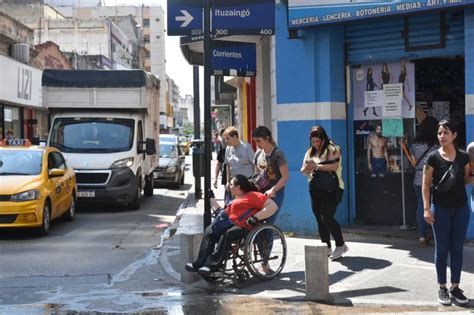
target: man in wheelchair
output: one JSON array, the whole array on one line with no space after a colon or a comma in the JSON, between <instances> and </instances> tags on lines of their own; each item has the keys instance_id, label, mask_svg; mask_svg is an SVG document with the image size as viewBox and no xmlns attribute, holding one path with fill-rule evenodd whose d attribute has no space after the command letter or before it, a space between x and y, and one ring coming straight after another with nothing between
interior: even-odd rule
<instances>
[{"instance_id":1,"label":"man in wheelchair","mask_svg":"<svg viewBox=\"0 0 474 315\"><path fill-rule=\"evenodd\" d=\"M278 208L275 202L267 196L259 192L255 184L245 176L241 175L235 175L230 182L230 191L234 199L230 202L222 209L215 199L212 190L209 195L211 206L217 215L211 225L205 229L203 238L200 246L198 258L192 263L187 263L184 268L191 272L197 272L202 275L206 276L218 270L222 264L231 246L232 242L245 236L246 231L251 229L259 221L271 216L276 212Z\"/></svg>"}]
</instances>

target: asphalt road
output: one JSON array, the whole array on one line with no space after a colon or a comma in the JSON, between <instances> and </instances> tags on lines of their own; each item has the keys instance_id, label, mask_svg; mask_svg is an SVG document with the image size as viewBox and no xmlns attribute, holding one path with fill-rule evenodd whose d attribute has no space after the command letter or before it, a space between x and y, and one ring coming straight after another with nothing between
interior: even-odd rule
<instances>
[{"instance_id":1,"label":"asphalt road","mask_svg":"<svg viewBox=\"0 0 474 315\"><path fill-rule=\"evenodd\" d=\"M193 180L189 165L191 158L187 157L187 166L186 183L178 190L156 187L152 197L142 197L141 209L137 211L107 207L103 205L90 205L81 207L73 222L58 220L53 223L50 235L43 237L36 236L27 230L0 230L0 311L15 305L30 305L56 299L62 294L83 294L102 286L107 287L119 283L133 282L134 274L138 269L156 264L158 255L156 249L167 226L172 224L179 207L186 197Z\"/></svg>"}]
</instances>

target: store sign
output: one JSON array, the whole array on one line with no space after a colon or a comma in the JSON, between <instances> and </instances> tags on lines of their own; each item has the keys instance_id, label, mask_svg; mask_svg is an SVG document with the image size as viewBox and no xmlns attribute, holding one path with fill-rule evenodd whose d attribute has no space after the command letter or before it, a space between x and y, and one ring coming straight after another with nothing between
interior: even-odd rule
<instances>
[{"instance_id":1,"label":"store sign","mask_svg":"<svg viewBox=\"0 0 474 315\"><path fill-rule=\"evenodd\" d=\"M256 77L256 45L252 43L226 42L221 41L213 41L211 51L211 74L217 76L235 76Z\"/></svg>"},{"instance_id":2,"label":"store sign","mask_svg":"<svg viewBox=\"0 0 474 315\"><path fill-rule=\"evenodd\" d=\"M465 5L474 4L474 0L355 0L288 0L288 9L289 29L295 29L310 26L333 23L391 15L433 10L439 10L454 7L467 6Z\"/></svg>"},{"instance_id":3,"label":"store sign","mask_svg":"<svg viewBox=\"0 0 474 315\"><path fill-rule=\"evenodd\" d=\"M42 107L41 88L42 71L19 62L4 56L0 56L0 68L2 71L0 74L0 101L10 102L8 103L37 107Z\"/></svg>"}]
</instances>

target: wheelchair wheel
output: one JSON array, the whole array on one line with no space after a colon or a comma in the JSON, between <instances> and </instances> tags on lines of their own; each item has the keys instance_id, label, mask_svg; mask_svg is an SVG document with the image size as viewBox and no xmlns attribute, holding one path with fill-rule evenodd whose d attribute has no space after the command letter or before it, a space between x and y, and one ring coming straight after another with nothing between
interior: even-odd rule
<instances>
[{"instance_id":1,"label":"wheelchair wheel","mask_svg":"<svg viewBox=\"0 0 474 315\"><path fill-rule=\"evenodd\" d=\"M275 278L281 272L284 267L286 260L287 251L285 238L280 230L275 226L271 224L265 223L252 230L245 239L244 248L244 259L249 271L256 277L262 280L269 280Z\"/></svg>"},{"instance_id":2,"label":"wheelchair wheel","mask_svg":"<svg viewBox=\"0 0 474 315\"><path fill-rule=\"evenodd\" d=\"M247 270L243 269L241 269L236 272L233 278L233 281L236 286L240 288L244 286L245 282L250 278L250 275Z\"/></svg>"}]
</instances>

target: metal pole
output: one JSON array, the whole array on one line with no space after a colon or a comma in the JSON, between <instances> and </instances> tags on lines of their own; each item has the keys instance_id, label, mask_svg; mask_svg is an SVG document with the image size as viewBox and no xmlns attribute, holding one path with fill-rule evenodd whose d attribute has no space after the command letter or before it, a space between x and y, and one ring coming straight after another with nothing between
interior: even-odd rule
<instances>
[{"instance_id":1,"label":"metal pole","mask_svg":"<svg viewBox=\"0 0 474 315\"><path fill-rule=\"evenodd\" d=\"M193 66L193 94L194 100L193 98L194 106L194 139L200 139L200 103L199 80L199 66ZM196 171L198 176L195 177L195 199L197 200L201 199L202 190L201 187L201 172L200 165L192 165L198 169Z\"/></svg>"},{"instance_id":2,"label":"metal pole","mask_svg":"<svg viewBox=\"0 0 474 315\"><path fill-rule=\"evenodd\" d=\"M405 200L404 181L404 160L403 149L401 145L400 146L400 150L401 156L400 154L401 160L401 179L402 197L402 201L403 221L403 225L399 228L403 230L409 229L408 228L406 224L406 217Z\"/></svg>"},{"instance_id":3,"label":"metal pole","mask_svg":"<svg viewBox=\"0 0 474 315\"><path fill-rule=\"evenodd\" d=\"M210 71L211 49L211 40L210 36L211 26L211 17L210 13L211 7L211 0L204 0L204 22L203 20L204 28L203 32L204 34L204 107L204 142L205 156L204 179L204 188L205 196L211 188L211 161L212 157L211 148L211 76ZM211 208L208 198L204 198L204 214L203 219L204 229L211 224Z\"/></svg>"}]
</instances>

